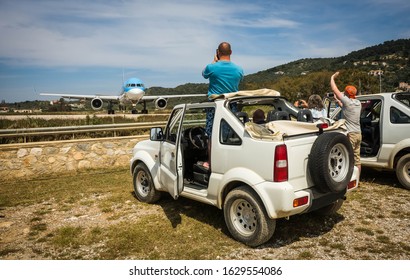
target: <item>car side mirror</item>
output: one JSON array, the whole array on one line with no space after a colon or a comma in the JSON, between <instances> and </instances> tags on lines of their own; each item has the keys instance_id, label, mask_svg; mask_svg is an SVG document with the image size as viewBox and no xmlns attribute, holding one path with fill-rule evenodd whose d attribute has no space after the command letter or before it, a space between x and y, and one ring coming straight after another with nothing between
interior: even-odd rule
<instances>
[{"instance_id":1,"label":"car side mirror","mask_svg":"<svg viewBox=\"0 0 410 280\"><path fill-rule=\"evenodd\" d=\"M162 141L163 139L163 133L162 128L158 127L153 127L155 128L151 128L150 133L150 140L153 141Z\"/></svg>"}]
</instances>

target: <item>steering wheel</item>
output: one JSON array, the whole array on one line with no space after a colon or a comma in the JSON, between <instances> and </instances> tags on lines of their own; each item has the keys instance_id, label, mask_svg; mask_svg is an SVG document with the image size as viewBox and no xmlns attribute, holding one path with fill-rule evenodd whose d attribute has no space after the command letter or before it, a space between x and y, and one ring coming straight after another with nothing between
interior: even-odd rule
<instances>
[{"instance_id":1,"label":"steering wheel","mask_svg":"<svg viewBox=\"0 0 410 280\"><path fill-rule=\"evenodd\" d=\"M198 149L203 150L207 148L206 133L204 128L200 127L194 127L189 130L189 138L190 142L194 148Z\"/></svg>"}]
</instances>

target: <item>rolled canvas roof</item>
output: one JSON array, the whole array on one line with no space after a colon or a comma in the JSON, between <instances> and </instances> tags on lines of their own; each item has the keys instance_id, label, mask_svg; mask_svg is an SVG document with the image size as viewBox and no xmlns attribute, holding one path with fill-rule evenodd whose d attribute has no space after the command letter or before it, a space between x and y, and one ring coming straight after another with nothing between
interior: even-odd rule
<instances>
[{"instance_id":1,"label":"rolled canvas roof","mask_svg":"<svg viewBox=\"0 0 410 280\"><path fill-rule=\"evenodd\" d=\"M217 99L222 98L226 99L238 96L280 96L280 92L277 91L272 89L262 88L264 89L252 90L247 90L229 93L223 94L215 94L209 95L210 99Z\"/></svg>"},{"instance_id":2,"label":"rolled canvas roof","mask_svg":"<svg viewBox=\"0 0 410 280\"><path fill-rule=\"evenodd\" d=\"M245 124L245 128L252 138L257 139L276 140L278 141L283 140L283 136L289 136L307 133L318 132L317 124L322 123L320 121L313 123L302 122L286 120L276 120L262 125L253 123L254 122L248 122ZM328 127L323 130L331 130L339 128L346 130L345 123L345 119L340 120L335 122Z\"/></svg>"}]
</instances>

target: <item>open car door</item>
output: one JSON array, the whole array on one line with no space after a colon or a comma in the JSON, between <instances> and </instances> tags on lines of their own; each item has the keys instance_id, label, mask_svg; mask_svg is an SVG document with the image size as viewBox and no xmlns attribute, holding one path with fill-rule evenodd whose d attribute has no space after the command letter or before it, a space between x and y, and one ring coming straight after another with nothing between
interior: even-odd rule
<instances>
[{"instance_id":1,"label":"open car door","mask_svg":"<svg viewBox=\"0 0 410 280\"><path fill-rule=\"evenodd\" d=\"M161 143L160 152L160 174L159 179L162 185L166 187L168 191L174 199L178 198L183 189L183 163L182 154L180 146L181 140L181 135L182 121L185 111L185 105L184 105L174 110L168 122L164 137L164 141Z\"/></svg>"}]
</instances>

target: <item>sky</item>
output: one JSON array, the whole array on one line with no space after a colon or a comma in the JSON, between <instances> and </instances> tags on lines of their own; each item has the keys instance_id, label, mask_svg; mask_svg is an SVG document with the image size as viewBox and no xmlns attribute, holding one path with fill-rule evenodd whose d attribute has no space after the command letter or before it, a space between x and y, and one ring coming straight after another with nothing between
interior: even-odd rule
<instances>
[{"instance_id":1,"label":"sky","mask_svg":"<svg viewBox=\"0 0 410 280\"><path fill-rule=\"evenodd\" d=\"M242 67L246 75L304 58L319 58L343 56L351 52L391 40L410 38L410 0L347 0L343 1L293 0L209 0L205 1L183 0L27 0L0 0L0 101L17 102L32 100L50 100L50 97L39 96L40 92L83 94L119 94L124 78L137 77L144 81L146 87L174 87L188 83L208 83L200 74L207 63L211 63L218 44L224 41L230 42L232 47L232 61Z\"/></svg>"}]
</instances>

